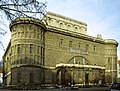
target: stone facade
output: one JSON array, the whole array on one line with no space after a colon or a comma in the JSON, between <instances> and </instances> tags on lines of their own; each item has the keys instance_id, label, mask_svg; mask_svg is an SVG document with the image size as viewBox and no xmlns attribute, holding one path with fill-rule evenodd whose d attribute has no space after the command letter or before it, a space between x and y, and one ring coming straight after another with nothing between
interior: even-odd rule
<instances>
[{"instance_id":1,"label":"stone facade","mask_svg":"<svg viewBox=\"0 0 120 91\"><path fill-rule=\"evenodd\" d=\"M94 37L87 35L87 24L84 23L73 19L56 14L49 12L48 12L44 18L41 21L36 19L26 18L18 18L12 22L10 23L11 38L10 42L3 57L4 69L4 85L8 86L9 85L29 84L37 84L41 85L45 84L50 85L56 85L54 84L62 85L75 84L79 85L84 84L97 84L101 80L103 84L107 83L111 83L115 81L116 81L117 73L117 49L118 43L114 40L110 39L106 40L104 39L99 35L96 37Z\"/></svg>"},{"instance_id":2,"label":"stone facade","mask_svg":"<svg viewBox=\"0 0 120 91\"><path fill-rule=\"evenodd\" d=\"M5 52L4 61L4 81L5 85L14 85L22 83L33 83L40 84L44 83L44 79L42 79L44 76L44 72L43 68L44 64L44 33L46 30L44 24L43 24L38 20L27 18L19 18L17 19L11 23L10 28L11 32L11 36L12 36L9 44L8 47L7 51Z\"/></svg>"}]
</instances>

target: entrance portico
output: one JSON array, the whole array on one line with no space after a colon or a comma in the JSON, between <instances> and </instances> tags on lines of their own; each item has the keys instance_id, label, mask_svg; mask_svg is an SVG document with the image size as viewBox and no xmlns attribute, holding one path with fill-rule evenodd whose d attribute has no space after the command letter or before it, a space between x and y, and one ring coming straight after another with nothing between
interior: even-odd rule
<instances>
[{"instance_id":1,"label":"entrance portico","mask_svg":"<svg viewBox=\"0 0 120 91\"><path fill-rule=\"evenodd\" d=\"M65 64L66 63L61 63L56 65L57 73L57 84L64 85L70 85L68 84L75 85L87 85L94 84L98 84L98 83L101 79L102 83L105 83L105 67L100 66L96 65L92 65L83 57L73 57L69 62ZM78 60L82 60L82 62L80 61Z\"/></svg>"}]
</instances>

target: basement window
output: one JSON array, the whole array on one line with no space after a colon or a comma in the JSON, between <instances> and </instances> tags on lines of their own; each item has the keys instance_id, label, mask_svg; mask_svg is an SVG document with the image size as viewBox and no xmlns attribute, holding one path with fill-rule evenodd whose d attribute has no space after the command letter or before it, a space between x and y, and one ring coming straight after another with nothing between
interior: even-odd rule
<instances>
[{"instance_id":1,"label":"basement window","mask_svg":"<svg viewBox=\"0 0 120 91\"><path fill-rule=\"evenodd\" d=\"M33 83L34 81L34 77L33 73L30 73L30 83Z\"/></svg>"},{"instance_id":2,"label":"basement window","mask_svg":"<svg viewBox=\"0 0 120 91\"><path fill-rule=\"evenodd\" d=\"M21 72L17 73L17 83L20 83L21 81L21 73L19 73Z\"/></svg>"}]
</instances>

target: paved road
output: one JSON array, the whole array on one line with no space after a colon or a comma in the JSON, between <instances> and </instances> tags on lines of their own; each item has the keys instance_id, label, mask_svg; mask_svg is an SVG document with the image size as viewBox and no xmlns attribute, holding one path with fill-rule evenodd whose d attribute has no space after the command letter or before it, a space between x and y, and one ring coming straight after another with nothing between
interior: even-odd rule
<instances>
[{"instance_id":1,"label":"paved road","mask_svg":"<svg viewBox=\"0 0 120 91\"><path fill-rule=\"evenodd\" d=\"M102 87L96 88L98 87L94 88L79 88L79 90L71 90L57 89L48 89L34 90L19 90L22 91L109 91L109 87ZM10 90L4 89L0 89L0 91L19 91L17 90Z\"/></svg>"}]
</instances>

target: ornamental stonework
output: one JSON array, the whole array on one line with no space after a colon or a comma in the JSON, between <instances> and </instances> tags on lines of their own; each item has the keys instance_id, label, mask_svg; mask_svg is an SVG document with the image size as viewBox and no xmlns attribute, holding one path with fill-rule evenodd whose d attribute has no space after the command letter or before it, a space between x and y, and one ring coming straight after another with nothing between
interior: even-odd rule
<instances>
[{"instance_id":1,"label":"ornamental stonework","mask_svg":"<svg viewBox=\"0 0 120 91\"><path fill-rule=\"evenodd\" d=\"M93 85L98 84L99 80L100 81L104 84L109 84L116 80L117 74L117 48L118 44L116 40L111 39L105 40L107 39L102 39L101 35L94 37L87 35L87 24L83 22L66 17L65 17L61 15L49 12L47 12L46 17L45 17L41 20L36 20L38 19L24 17L18 18L11 22L10 27L11 35L11 39L3 57L4 77L4 86L14 86L16 87L23 86L23 88L28 88L33 86L34 87L39 88L44 85L44 86L59 85L79 85L77 86L86 85Z\"/></svg>"}]
</instances>

